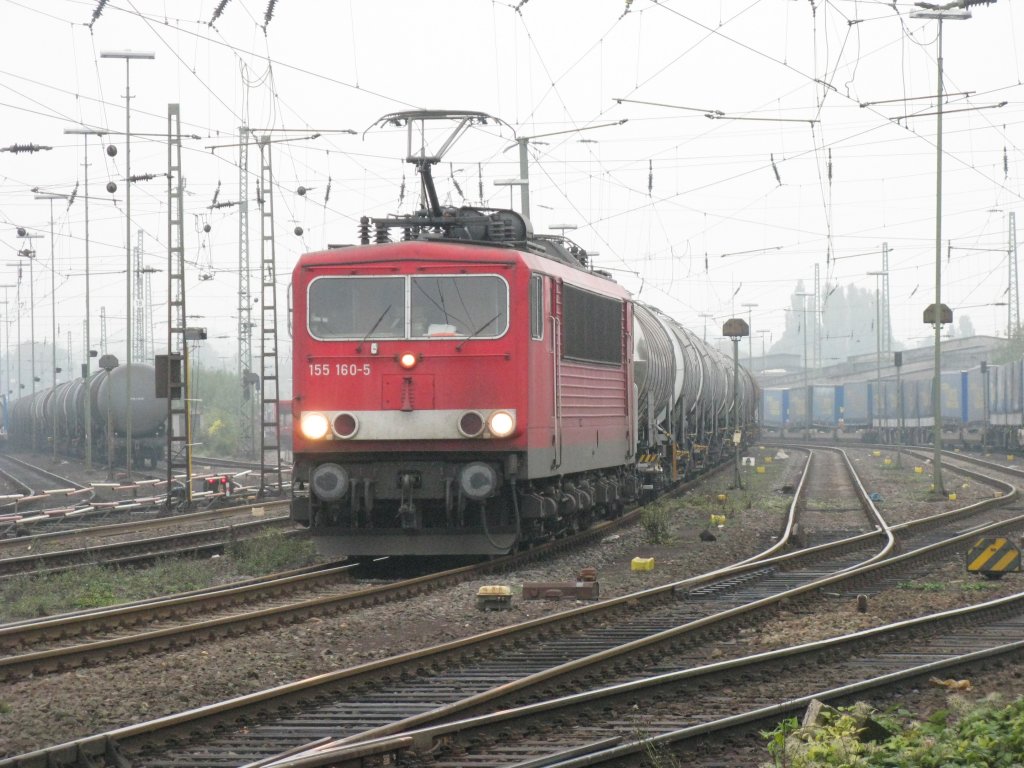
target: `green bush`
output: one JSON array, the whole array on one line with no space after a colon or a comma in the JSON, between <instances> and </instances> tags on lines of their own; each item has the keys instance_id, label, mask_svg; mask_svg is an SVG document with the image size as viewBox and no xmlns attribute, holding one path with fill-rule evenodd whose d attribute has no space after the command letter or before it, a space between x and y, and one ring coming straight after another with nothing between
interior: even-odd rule
<instances>
[{"instance_id":1,"label":"green bush","mask_svg":"<svg viewBox=\"0 0 1024 768\"><path fill-rule=\"evenodd\" d=\"M642 512L640 523L648 542L652 544L658 544L667 543L670 539L670 512L666 506L659 504L651 504Z\"/></svg>"},{"instance_id":2,"label":"green bush","mask_svg":"<svg viewBox=\"0 0 1024 768\"><path fill-rule=\"evenodd\" d=\"M772 730L762 733L772 762L764 764L773 768L1017 768L1023 764L1021 758L1024 753L1024 698L1004 707L996 696L973 706L954 696L953 703L964 712L959 715L950 710L940 710L926 720L919 720L902 711L889 715L871 714L874 719L892 731L894 735L882 742L860 742L858 735L864 705L823 713L821 725L801 728L795 718L789 718Z\"/></svg>"}]
</instances>

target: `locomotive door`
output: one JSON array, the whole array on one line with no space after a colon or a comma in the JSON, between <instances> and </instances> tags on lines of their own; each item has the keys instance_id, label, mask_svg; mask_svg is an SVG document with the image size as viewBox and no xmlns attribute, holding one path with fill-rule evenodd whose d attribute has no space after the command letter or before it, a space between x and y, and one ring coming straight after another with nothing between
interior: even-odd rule
<instances>
[{"instance_id":1,"label":"locomotive door","mask_svg":"<svg viewBox=\"0 0 1024 768\"><path fill-rule=\"evenodd\" d=\"M553 291L554 282L546 275L535 273L530 276L529 297L530 331L528 345L528 408L530 415L530 431L528 441L528 474L533 477L546 475L559 464L560 439L557 412L557 391L558 339L556 314L554 310Z\"/></svg>"}]
</instances>

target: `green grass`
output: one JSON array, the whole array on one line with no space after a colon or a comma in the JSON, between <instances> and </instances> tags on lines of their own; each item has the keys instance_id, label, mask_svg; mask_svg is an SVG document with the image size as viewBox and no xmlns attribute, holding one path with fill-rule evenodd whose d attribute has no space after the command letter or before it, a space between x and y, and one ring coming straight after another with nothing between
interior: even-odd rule
<instances>
[{"instance_id":1,"label":"green grass","mask_svg":"<svg viewBox=\"0 0 1024 768\"><path fill-rule=\"evenodd\" d=\"M941 592L946 590L946 584L939 582L903 582L898 585L900 589L911 591L932 592Z\"/></svg>"},{"instance_id":2,"label":"green grass","mask_svg":"<svg viewBox=\"0 0 1024 768\"><path fill-rule=\"evenodd\" d=\"M271 533L252 539L239 541L229 545L223 556L199 560L172 558L161 560L151 567L139 569L122 569L91 565L52 575L25 574L0 582L0 622L37 618L71 611L96 608L187 591L304 566L317 561L312 543Z\"/></svg>"},{"instance_id":3,"label":"green grass","mask_svg":"<svg viewBox=\"0 0 1024 768\"><path fill-rule=\"evenodd\" d=\"M960 587L963 592L986 591L998 589L999 585L994 580L983 580L981 581L969 581L961 582Z\"/></svg>"}]
</instances>

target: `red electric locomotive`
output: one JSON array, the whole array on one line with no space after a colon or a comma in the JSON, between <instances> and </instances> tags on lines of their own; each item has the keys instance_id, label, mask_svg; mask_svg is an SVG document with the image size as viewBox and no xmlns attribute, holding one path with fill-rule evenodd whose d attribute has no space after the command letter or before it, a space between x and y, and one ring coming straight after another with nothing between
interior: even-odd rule
<instances>
[{"instance_id":1,"label":"red electric locomotive","mask_svg":"<svg viewBox=\"0 0 1024 768\"><path fill-rule=\"evenodd\" d=\"M582 528L659 483L664 466L674 470L684 440L722 446L733 426L720 419L722 397L706 408L695 397L717 391L697 349L677 329L646 310L642 334L634 338L634 305L628 293L606 275L588 269L585 251L562 237L532 235L528 222L511 210L440 207L429 170L439 157L412 153L412 123L435 117L481 119L478 113L416 113L387 116L386 121L410 125L410 160L418 164L429 208L413 216L362 220L359 245L306 254L293 271L293 390L294 452L292 518L309 526L323 553L333 555L495 555ZM638 446L665 459L637 463ZM634 342L646 359L634 368ZM646 380L634 384L634 369Z\"/></svg>"},{"instance_id":2,"label":"red electric locomotive","mask_svg":"<svg viewBox=\"0 0 1024 768\"><path fill-rule=\"evenodd\" d=\"M528 249L526 225L515 213L464 209L449 217L452 223L469 219L514 231L507 244L419 240L327 251L303 256L294 272L294 345L295 497L292 516L307 522L339 554L493 554L585 524L596 511L615 507L636 493L632 478L624 469L635 449L630 301L626 291L603 276L580 269L555 240L533 241Z\"/></svg>"}]
</instances>

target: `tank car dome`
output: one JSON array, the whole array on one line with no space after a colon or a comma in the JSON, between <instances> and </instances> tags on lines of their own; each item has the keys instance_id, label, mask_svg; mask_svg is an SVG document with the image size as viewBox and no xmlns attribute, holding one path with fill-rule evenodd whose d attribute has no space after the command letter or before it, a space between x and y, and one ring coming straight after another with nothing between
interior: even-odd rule
<instances>
[{"instance_id":1,"label":"tank car dome","mask_svg":"<svg viewBox=\"0 0 1024 768\"><path fill-rule=\"evenodd\" d=\"M131 367L131 423L133 437L142 437L151 435L163 425L167 416L167 399L155 397L155 368L151 365L133 363ZM99 382L96 400L100 418L107 419L108 402L115 431L124 434L127 424L127 406L126 401L128 370L124 365L114 369Z\"/></svg>"}]
</instances>

